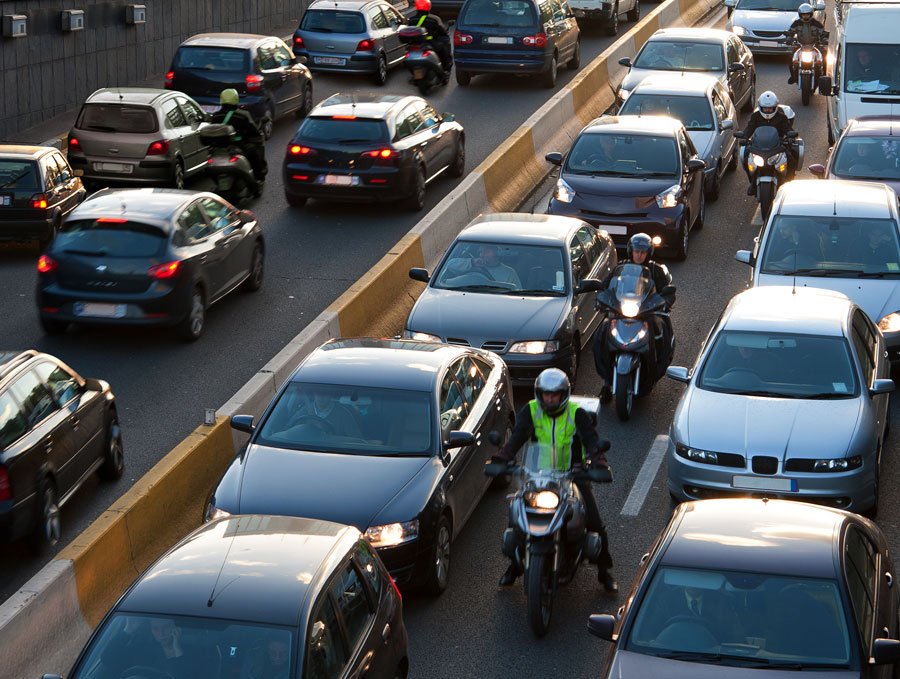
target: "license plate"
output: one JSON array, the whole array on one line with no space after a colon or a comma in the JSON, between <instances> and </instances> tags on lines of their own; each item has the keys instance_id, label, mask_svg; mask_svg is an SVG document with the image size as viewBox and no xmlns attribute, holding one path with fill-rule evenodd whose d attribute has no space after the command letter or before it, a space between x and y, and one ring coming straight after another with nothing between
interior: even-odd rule
<instances>
[{"instance_id":1,"label":"license plate","mask_svg":"<svg viewBox=\"0 0 900 679\"><path fill-rule=\"evenodd\" d=\"M330 57L326 56L324 57L314 57L313 61L317 64L328 65L338 65L342 66L346 64L346 58Z\"/></svg>"},{"instance_id":2,"label":"license plate","mask_svg":"<svg viewBox=\"0 0 900 679\"><path fill-rule=\"evenodd\" d=\"M0 196L0 206L10 206L12 203L12 197L10 196Z\"/></svg>"},{"instance_id":3,"label":"license plate","mask_svg":"<svg viewBox=\"0 0 900 679\"><path fill-rule=\"evenodd\" d=\"M133 166L129 164L105 162L94 163L95 171L131 174L133 170Z\"/></svg>"},{"instance_id":4,"label":"license plate","mask_svg":"<svg viewBox=\"0 0 900 679\"><path fill-rule=\"evenodd\" d=\"M74 311L77 316L112 318L121 318L125 316L127 305L123 304L93 303L85 302L77 302L74 306Z\"/></svg>"},{"instance_id":5,"label":"license plate","mask_svg":"<svg viewBox=\"0 0 900 679\"><path fill-rule=\"evenodd\" d=\"M512 44L512 37L486 37L486 43L491 44Z\"/></svg>"},{"instance_id":6,"label":"license plate","mask_svg":"<svg viewBox=\"0 0 900 679\"><path fill-rule=\"evenodd\" d=\"M424 78L425 74L425 70L422 68L417 68L413 69L413 77L417 79Z\"/></svg>"},{"instance_id":7,"label":"license plate","mask_svg":"<svg viewBox=\"0 0 900 679\"><path fill-rule=\"evenodd\" d=\"M600 225L600 229L607 231L608 234L613 235L627 235L628 231L628 227L619 225Z\"/></svg>"},{"instance_id":8,"label":"license plate","mask_svg":"<svg viewBox=\"0 0 900 679\"><path fill-rule=\"evenodd\" d=\"M218 111L220 107L215 105L201 105L201 108L204 112L209 113L214 113Z\"/></svg>"},{"instance_id":9,"label":"license plate","mask_svg":"<svg viewBox=\"0 0 900 679\"><path fill-rule=\"evenodd\" d=\"M325 176L324 182L326 185L349 186L354 184L355 177L344 175L332 175L330 174Z\"/></svg>"},{"instance_id":10,"label":"license plate","mask_svg":"<svg viewBox=\"0 0 900 679\"><path fill-rule=\"evenodd\" d=\"M732 486L736 488L756 490L764 490L784 492L797 492L798 488L796 479L773 478L753 476L742 476L734 475L732 482Z\"/></svg>"},{"instance_id":11,"label":"license plate","mask_svg":"<svg viewBox=\"0 0 900 679\"><path fill-rule=\"evenodd\" d=\"M761 47L781 47L782 45L775 41L762 40L757 44Z\"/></svg>"}]
</instances>

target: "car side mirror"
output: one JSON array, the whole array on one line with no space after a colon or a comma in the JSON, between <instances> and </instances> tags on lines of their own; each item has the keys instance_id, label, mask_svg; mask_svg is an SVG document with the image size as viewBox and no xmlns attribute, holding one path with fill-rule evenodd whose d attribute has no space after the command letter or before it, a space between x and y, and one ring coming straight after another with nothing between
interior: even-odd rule
<instances>
[{"instance_id":1,"label":"car side mirror","mask_svg":"<svg viewBox=\"0 0 900 679\"><path fill-rule=\"evenodd\" d=\"M623 57L618 60L619 64L628 68L632 68L632 61L630 57Z\"/></svg>"},{"instance_id":2,"label":"car side mirror","mask_svg":"<svg viewBox=\"0 0 900 679\"><path fill-rule=\"evenodd\" d=\"M894 639L884 638L878 638L874 640L872 656L875 664L894 664L900 662L900 641Z\"/></svg>"},{"instance_id":3,"label":"car side mirror","mask_svg":"<svg viewBox=\"0 0 900 679\"><path fill-rule=\"evenodd\" d=\"M816 11L823 11L827 8L825 2L821 1L816 2L814 7Z\"/></svg>"},{"instance_id":4,"label":"car side mirror","mask_svg":"<svg viewBox=\"0 0 900 679\"><path fill-rule=\"evenodd\" d=\"M895 390L895 382L891 379L875 379L872 386L869 390L870 395L873 396L890 393Z\"/></svg>"},{"instance_id":5,"label":"car side mirror","mask_svg":"<svg viewBox=\"0 0 900 679\"><path fill-rule=\"evenodd\" d=\"M681 366L671 366L667 368L666 373L667 377L679 382L685 383L689 383L690 379L688 368Z\"/></svg>"},{"instance_id":6,"label":"car side mirror","mask_svg":"<svg viewBox=\"0 0 900 679\"><path fill-rule=\"evenodd\" d=\"M562 154L558 152L550 152L545 155L545 160L550 163L557 166L561 166L563 158Z\"/></svg>"},{"instance_id":7,"label":"car side mirror","mask_svg":"<svg viewBox=\"0 0 900 679\"><path fill-rule=\"evenodd\" d=\"M821 96L831 96L834 94L833 89L833 81L831 76L824 75L819 77L818 82L818 86L819 92Z\"/></svg>"},{"instance_id":8,"label":"car side mirror","mask_svg":"<svg viewBox=\"0 0 900 679\"><path fill-rule=\"evenodd\" d=\"M254 418L250 415L239 414L231 416L230 423L232 429L249 434L252 434L255 428L253 422Z\"/></svg>"},{"instance_id":9,"label":"car side mirror","mask_svg":"<svg viewBox=\"0 0 900 679\"><path fill-rule=\"evenodd\" d=\"M826 169L824 165L820 164L813 164L808 167L809 171L814 175L820 178L824 178L826 173Z\"/></svg>"},{"instance_id":10,"label":"car side mirror","mask_svg":"<svg viewBox=\"0 0 900 679\"><path fill-rule=\"evenodd\" d=\"M705 170L707 166L705 161L701 159L696 158L688 159L687 166L687 170L690 172L701 171Z\"/></svg>"},{"instance_id":11,"label":"car side mirror","mask_svg":"<svg viewBox=\"0 0 900 679\"><path fill-rule=\"evenodd\" d=\"M660 295L664 297L668 296L673 295L677 292L676 286L672 285L665 285L660 292Z\"/></svg>"},{"instance_id":12,"label":"car side mirror","mask_svg":"<svg viewBox=\"0 0 900 679\"><path fill-rule=\"evenodd\" d=\"M242 223L249 223L253 222L257 220L255 213L250 210L246 209L239 210L239 217Z\"/></svg>"},{"instance_id":13,"label":"car side mirror","mask_svg":"<svg viewBox=\"0 0 900 679\"><path fill-rule=\"evenodd\" d=\"M608 614L591 614L587 626L590 634L597 637L608 641L615 642L616 640L614 633L616 618Z\"/></svg>"},{"instance_id":14,"label":"car side mirror","mask_svg":"<svg viewBox=\"0 0 900 679\"><path fill-rule=\"evenodd\" d=\"M734 62L729 65L728 70L730 72L745 72L746 68L743 63Z\"/></svg>"},{"instance_id":15,"label":"car side mirror","mask_svg":"<svg viewBox=\"0 0 900 679\"><path fill-rule=\"evenodd\" d=\"M579 295L588 292L598 292L602 287L602 282L596 279L589 279L584 279L575 286L574 294Z\"/></svg>"},{"instance_id":16,"label":"car side mirror","mask_svg":"<svg viewBox=\"0 0 900 679\"><path fill-rule=\"evenodd\" d=\"M740 250L735 253L734 259L738 262L752 266L753 264L753 259L752 254L750 250Z\"/></svg>"},{"instance_id":17,"label":"car side mirror","mask_svg":"<svg viewBox=\"0 0 900 679\"><path fill-rule=\"evenodd\" d=\"M737 5L737 0L724 0L724 6L729 8L733 8Z\"/></svg>"},{"instance_id":18,"label":"car side mirror","mask_svg":"<svg viewBox=\"0 0 900 679\"><path fill-rule=\"evenodd\" d=\"M445 123L453 122L457 119L456 118L454 114L447 112L442 114L442 122L447 122Z\"/></svg>"},{"instance_id":19,"label":"car side mirror","mask_svg":"<svg viewBox=\"0 0 900 679\"><path fill-rule=\"evenodd\" d=\"M444 449L447 450L470 446L475 444L476 440L473 433L462 431L451 431L448 436L447 440L444 445Z\"/></svg>"},{"instance_id":20,"label":"car side mirror","mask_svg":"<svg viewBox=\"0 0 900 679\"><path fill-rule=\"evenodd\" d=\"M427 269L416 267L409 269L409 277L413 280L419 281L427 284L430 280L430 275Z\"/></svg>"},{"instance_id":21,"label":"car side mirror","mask_svg":"<svg viewBox=\"0 0 900 679\"><path fill-rule=\"evenodd\" d=\"M720 130L724 131L728 130L732 130L734 126L734 121L731 119L726 119L721 122L720 126Z\"/></svg>"}]
</instances>

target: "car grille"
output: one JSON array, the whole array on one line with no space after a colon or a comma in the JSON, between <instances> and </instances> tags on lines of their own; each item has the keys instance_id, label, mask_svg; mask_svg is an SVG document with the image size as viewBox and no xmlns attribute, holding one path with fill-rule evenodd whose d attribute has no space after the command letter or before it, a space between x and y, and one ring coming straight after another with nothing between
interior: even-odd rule
<instances>
[{"instance_id":1,"label":"car grille","mask_svg":"<svg viewBox=\"0 0 900 679\"><path fill-rule=\"evenodd\" d=\"M502 341L487 341L483 343L481 348L488 351L497 352L501 352L505 350L508 342Z\"/></svg>"},{"instance_id":2,"label":"car grille","mask_svg":"<svg viewBox=\"0 0 900 679\"><path fill-rule=\"evenodd\" d=\"M784 34L783 31L772 31L754 30L753 34L761 38L771 39L772 38L778 38L783 37Z\"/></svg>"},{"instance_id":3,"label":"car grille","mask_svg":"<svg viewBox=\"0 0 900 679\"><path fill-rule=\"evenodd\" d=\"M778 458L767 456L755 456L752 460L752 469L754 473L760 474L771 475L777 473L778 463Z\"/></svg>"},{"instance_id":4,"label":"car grille","mask_svg":"<svg viewBox=\"0 0 900 679\"><path fill-rule=\"evenodd\" d=\"M642 218L647 216L646 212L627 213L621 212L610 213L601 211L581 209L580 211L583 215L599 217L611 217L619 219L628 218Z\"/></svg>"},{"instance_id":5,"label":"car grille","mask_svg":"<svg viewBox=\"0 0 900 679\"><path fill-rule=\"evenodd\" d=\"M453 338L447 337L447 343L450 344L462 346L470 346L470 344L467 340L458 338Z\"/></svg>"}]
</instances>

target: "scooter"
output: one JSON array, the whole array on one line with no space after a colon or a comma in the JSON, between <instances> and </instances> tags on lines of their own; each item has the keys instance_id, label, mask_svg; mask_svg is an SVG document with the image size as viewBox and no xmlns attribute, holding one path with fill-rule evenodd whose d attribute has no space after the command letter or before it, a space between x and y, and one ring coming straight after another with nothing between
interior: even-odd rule
<instances>
[{"instance_id":1,"label":"scooter","mask_svg":"<svg viewBox=\"0 0 900 679\"><path fill-rule=\"evenodd\" d=\"M817 45L804 45L795 40L790 43L797 47L792 57L795 71L797 75L797 84L801 94L801 101L804 106L808 106L812 93L817 89L819 77L824 74L824 62L822 53Z\"/></svg>"},{"instance_id":2,"label":"scooter","mask_svg":"<svg viewBox=\"0 0 900 679\"><path fill-rule=\"evenodd\" d=\"M212 124L204 128L200 135L200 141L210 148L210 156L207 161L206 175L212 179L215 185L215 192L236 205L245 198L261 196L261 183L256 179L251 164L235 141L236 133L232 125Z\"/></svg>"},{"instance_id":3,"label":"scooter","mask_svg":"<svg viewBox=\"0 0 900 679\"><path fill-rule=\"evenodd\" d=\"M634 398L648 393L665 372L669 364L659 358L657 347L665 336L655 319L659 318L671 328L671 318L667 309L674 303L675 286L668 286L657 292L647 270L638 264L629 263L624 265L609 287L596 295L595 307L605 310L606 320L600 328L606 328L606 336L598 341L606 341L612 369L611 382L607 379L614 397L616 414L621 421L628 421L632 413ZM670 345L665 352L670 362L674 352L674 332L669 331Z\"/></svg>"},{"instance_id":4,"label":"scooter","mask_svg":"<svg viewBox=\"0 0 900 679\"><path fill-rule=\"evenodd\" d=\"M398 34L401 42L407 45L407 52L403 63L411 75L411 81L419 90L424 97L434 88L440 85L446 85L449 80L449 74L444 71L440 58L436 52L428 46L427 41L428 32L424 27L408 26L400 29Z\"/></svg>"},{"instance_id":5,"label":"scooter","mask_svg":"<svg viewBox=\"0 0 900 679\"><path fill-rule=\"evenodd\" d=\"M586 530L586 513L581 495L574 481L584 478L597 483L612 482L612 475L608 468L560 471L552 470L553 449L532 441L524 450L522 466L493 463L485 465L485 475L495 478L512 474L520 480L518 491L510 497L509 514L510 527L505 530L502 541L502 553L516 563L523 574L524 591L527 601L527 616L534 634L540 637L548 632L552 616L554 600L561 585L572 580L583 560L596 562L602 550L601 536L597 533ZM606 441L600 448L604 452L610 448ZM594 413L598 405L596 399L582 399L595 402Z\"/></svg>"},{"instance_id":6,"label":"scooter","mask_svg":"<svg viewBox=\"0 0 900 679\"><path fill-rule=\"evenodd\" d=\"M756 129L748 143L745 155L745 161L750 172L751 180L756 183L756 195L760 208L763 223L767 222L778 187L790 179L789 164L786 144L790 144L796 151L797 159L797 167L803 167L804 145L797 132L792 130L787 133L787 140L782 142L777 129L771 126L761 126ZM746 141L743 131L736 131L733 136Z\"/></svg>"}]
</instances>

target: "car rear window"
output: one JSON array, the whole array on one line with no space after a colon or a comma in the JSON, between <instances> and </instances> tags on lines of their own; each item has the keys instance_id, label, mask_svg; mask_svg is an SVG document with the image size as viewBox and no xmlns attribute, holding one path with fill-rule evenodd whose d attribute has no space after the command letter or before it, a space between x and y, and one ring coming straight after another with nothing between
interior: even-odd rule
<instances>
[{"instance_id":1,"label":"car rear window","mask_svg":"<svg viewBox=\"0 0 900 679\"><path fill-rule=\"evenodd\" d=\"M306 12L299 27L303 31L331 33L360 34L365 32L366 27L363 15L359 12L314 9Z\"/></svg>"},{"instance_id":2,"label":"car rear window","mask_svg":"<svg viewBox=\"0 0 900 679\"><path fill-rule=\"evenodd\" d=\"M634 93L627 99L620 110L619 115L631 114L636 115L653 115L668 116L681 120L688 131L711 131L715 129L710 104L706 96L676 96Z\"/></svg>"},{"instance_id":3,"label":"car rear window","mask_svg":"<svg viewBox=\"0 0 900 679\"><path fill-rule=\"evenodd\" d=\"M386 123L382 120L361 118L308 117L300 127L298 136L307 142L336 143L360 143L384 141L388 141L389 137Z\"/></svg>"},{"instance_id":4,"label":"car rear window","mask_svg":"<svg viewBox=\"0 0 900 679\"><path fill-rule=\"evenodd\" d=\"M133 258L152 257L160 253L167 239L166 234L156 226L133 221L101 220L73 220L64 223L54 242L53 251L63 253L90 256L103 256L123 258Z\"/></svg>"},{"instance_id":5,"label":"car rear window","mask_svg":"<svg viewBox=\"0 0 900 679\"><path fill-rule=\"evenodd\" d=\"M537 19L534 7L531 2L523 0L471 0L463 8L459 23L469 26L500 27L531 27L537 25Z\"/></svg>"},{"instance_id":6,"label":"car rear window","mask_svg":"<svg viewBox=\"0 0 900 679\"><path fill-rule=\"evenodd\" d=\"M173 68L180 69L202 70L220 72L240 72L244 73L249 71L249 50L234 48L187 46L178 49L173 62Z\"/></svg>"},{"instance_id":7,"label":"car rear window","mask_svg":"<svg viewBox=\"0 0 900 679\"><path fill-rule=\"evenodd\" d=\"M0 159L0 190L5 189L12 189L39 190L39 177L37 165L34 161L5 160Z\"/></svg>"},{"instance_id":8,"label":"car rear window","mask_svg":"<svg viewBox=\"0 0 900 679\"><path fill-rule=\"evenodd\" d=\"M108 104L90 103L83 106L75 125L76 129L118 133L146 134L157 131L158 124L155 112L151 107L125 104Z\"/></svg>"}]
</instances>

